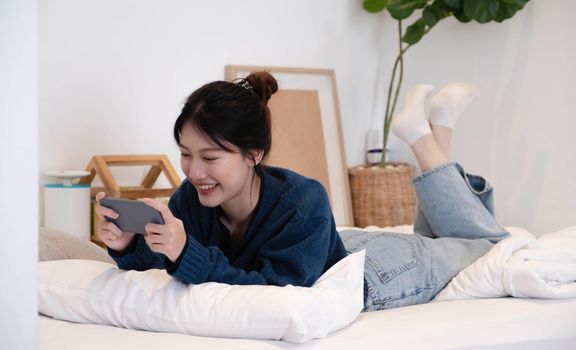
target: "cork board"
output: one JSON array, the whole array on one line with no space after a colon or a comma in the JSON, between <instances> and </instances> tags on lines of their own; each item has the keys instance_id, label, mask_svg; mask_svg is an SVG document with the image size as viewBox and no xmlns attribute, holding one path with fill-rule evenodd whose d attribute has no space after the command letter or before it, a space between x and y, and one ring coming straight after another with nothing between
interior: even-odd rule
<instances>
[{"instance_id":1,"label":"cork board","mask_svg":"<svg viewBox=\"0 0 576 350\"><path fill-rule=\"evenodd\" d=\"M322 127L318 95L317 91L281 90L270 100L269 105L273 117L272 124L272 147L268 161L269 165L287 168L320 181L327 191L330 198L330 185Z\"/></svg>"}]
</instances>

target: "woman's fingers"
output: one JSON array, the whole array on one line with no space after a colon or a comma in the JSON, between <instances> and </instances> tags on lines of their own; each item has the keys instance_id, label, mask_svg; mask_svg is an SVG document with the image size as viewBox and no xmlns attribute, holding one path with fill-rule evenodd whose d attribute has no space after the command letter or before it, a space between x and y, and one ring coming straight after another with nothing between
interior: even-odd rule
<instances>
[{"instance_id":1,"label":"woman's fingers","mask_svg":"<svg viewBox=\"0 0 576 350\"><path fill-rule=\"evenodd\" d=\"M159 224L149 223L145 225L145 229L146 233L151 234L163 234L167 233L168 229L167 225Z\"/></svg>"},{"instance_id":2,"label":"woman's fingers","mask_svg":"<svg viewBox=\"0 0 576 350\"><path fill-rule=\"evenodd\" d=\"M172 213L167 205L157 200L148 198L145 198L141 200L147 205L159 211L161 214L165 222L171 221L170 220L175 217L173 217Z\"/></svg>"},{"instance_id":3,"label":"woman's fingers","mask_svg":"<svg viewBox=\"0 0 576 350\"><path fill-rule=\"evenodd\" d=\"M100 204L100 200L104 198L106 194L105 193L105 192L100 191L102 192L98 192L95 198L98 204L95 209L95 211L98 217L102 219L105 216L115 219L119 216L115 211L109 208L101 206Z\"/></svg>"},{"instance_id":4,"label":"woman's fingers","mask_svg":"<svg viewBox=\"0 0 576 350\"><path fill-rule=\"evenodd\" d=\"M105 229L101 229L98 231L98 235L101 240L105 242L109 241L113 241L117 239L117 236L111 231Z\"/></svg>"},{"instance_id":5,"label":"woman's fingers","mask_svg":"<svg viewBox=\"0 0 576 350\"><path fill-rule=\"evenodd\" d=\"M153 233L147 233L145 236L146 243L152 248L160 246L164 245L163 244L162 239L162 235Z\"/></svg>"},{"instance_id":6,"label":"woman's fingers","mask_svg":"<svg viewBox=\"0 0 576 350\"><path fill-rule=\"evenodd\" d=\"M99 230L105 237L111 239L109 240L119 239L122 234L122 232L114 223L106 221L104 219L99 221L99 226L100 230Z\"/></svg>"},{"instance_id":7,"label":"woman's fingers","mask_svg":"<svg viewBox=\"0 0 576 350\"><path fill-rule=\"evenodd\" d=\"M109 218L116 219L120 215L113 210L109 208L98 205L95 209L96 214L101 218L104 219L104 216L111 217Z\"/></svg>"},{"instance_id":8,"label":"woman's fingers","mask_svg":"<svg viewBox=\"0 0 576 350\"><path fill-rule=\"evenodd\" d=\"M99 204L99 201L105 197L105 192L100 191L100 193L99 191L95 197L95 199Z\"/></svg>"},{"instance_id":9,"label":"woman's fingers","mask_svg":"<svg viewBox=\"0 0 576 350\"><path fill-rule=\"evenodd\" d=\"M119 238L123 233L114 223L110 222L106 222L106 229L114 234Z\"/></svg>"},{"instance_id":10,"label":"woman's fingers","mask_svg":"<svg viewBox=\"0 0 576 350\"><path fill-rule=\"evenodd\" d=\"M150 223L146 224L145 228L146 234L145 239L147 244L153 251L165 254L171 261L175 261L184 248L186 241L186 235L182 221L165 212L163 214L166 223L162 225ZM163 209L159 204L156 208L158 210ZM169 211L168 206L164 209Z\"/></svg>"}]
</instances>

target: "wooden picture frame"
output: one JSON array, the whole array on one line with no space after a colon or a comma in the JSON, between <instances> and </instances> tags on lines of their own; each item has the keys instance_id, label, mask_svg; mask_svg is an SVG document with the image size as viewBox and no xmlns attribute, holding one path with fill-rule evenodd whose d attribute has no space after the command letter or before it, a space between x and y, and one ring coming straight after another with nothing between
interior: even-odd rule
<instances>
[{"instance_id":1,"label":"wooden picture frame","mask_svg":"<svg viewBox=\"0 0 576 350\"><path fill-rule=\"evenodd\" d=\"M337 225L344 226L353 226L354 222L346 159L344 147L338 96L334 69L324 69L280 67L241 65L226 65L224 78L228 81L246 77L252 71L268 71L278 80L279 90L269 101L272 117L273 144L268 164L287 168L309 177L319 180L326 188Z\"/></svg>"}]
</instances>

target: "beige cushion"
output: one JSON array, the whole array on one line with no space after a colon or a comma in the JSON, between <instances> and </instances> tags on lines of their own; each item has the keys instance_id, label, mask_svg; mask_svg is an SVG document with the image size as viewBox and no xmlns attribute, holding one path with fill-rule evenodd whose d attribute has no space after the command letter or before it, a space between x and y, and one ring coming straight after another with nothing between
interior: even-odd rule
<instances>
[{"instance_id":1,"label":"beige cushion","mask_svg":"<svg viewBox=\"0 0 576 350\"><path fill-rule=\"evenodd\" d=\"M115 265L115 263L104 249L94 243L84 239L79 238L67 233L43 227L39 227L39 261L44 261L68 259L78 259L95 260L110 263Z\"/></svg>"}]
</instances>

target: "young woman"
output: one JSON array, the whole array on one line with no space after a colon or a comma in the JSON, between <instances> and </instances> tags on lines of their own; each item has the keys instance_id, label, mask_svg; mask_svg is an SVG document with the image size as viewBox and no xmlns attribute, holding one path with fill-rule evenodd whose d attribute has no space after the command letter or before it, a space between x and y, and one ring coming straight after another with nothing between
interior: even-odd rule
<instances>
[{"instance_id":1,"label":"young woman","mask_svg":"<svg viewBox=\"0 0 576 350\"><path fill-rule=\"evenodd\" d=\"M170 199L168 206L149 198L144 203L162 212L165 225L147 224L145 236L122 231L103 217L116 217L118 213L98 205L99 226L98 234L121 269L165 268L170 275L183 282L196 284L211 281L231 284L312 285L320 275L350 252L366 249L364 296L366 311L428 302L462 269L487 252L495 243L508 235L493 218L492 188L480 177L466 174L458 164L448 162L450 140L453 126L459 115L476 96L477 90L470 85L450 84L430 99L432 86L418 85L407 94L405 110L394 120L393 131L410 144L424 173L413 179L419 202L414 235L348 230L338 234L325 190L320 183L287 170L263 165L271 146L270 113L266 103L277 90L276 80L267 72L257 72L236 83L218 81L202 86L189 97L175 123L174 136L181 152L181 166L186 178ZM102 192L95 197L98 201L106 195Z\"/></svg>"}]
</instances>

